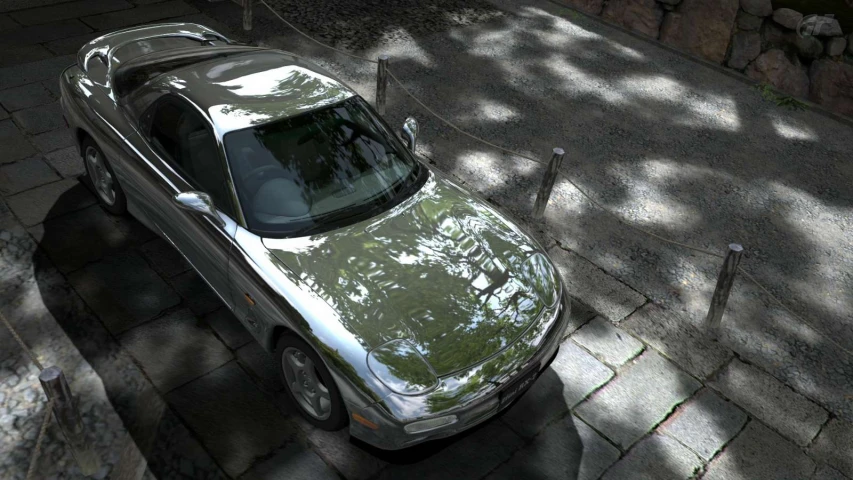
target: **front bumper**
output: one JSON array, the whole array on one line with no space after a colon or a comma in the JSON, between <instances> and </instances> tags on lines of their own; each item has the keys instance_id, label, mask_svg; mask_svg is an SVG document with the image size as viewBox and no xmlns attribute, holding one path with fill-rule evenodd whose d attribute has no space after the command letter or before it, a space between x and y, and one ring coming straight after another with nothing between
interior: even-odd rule
<instances>
[{"instance_id":1,"label":"front bumper","mask_svg":"<svg viewBox=\"0 0 853 480\"><path fill-rule=\"evenodd\" d=\"M354 412L376 424L379 428L373 429L354 421L350 421L350 435L383 450L396 450L412 446L426 441L448 437L465 431L489 419L512 403L499 403L500 392L522 374L528 372L531 365L539 364L539 372L544 371L556 355L561 340L567 327L570 310L570 303L564 294L554 308L544 310L541 318L511 345L498 354L465 371L441 378L439 387L427 394L418 396L390 395L381 401ZM454 423L418 434L409 434L404 429L405 425L418 420L440 417L453 414L458 418Z\"/></svg>"}]
</instances>

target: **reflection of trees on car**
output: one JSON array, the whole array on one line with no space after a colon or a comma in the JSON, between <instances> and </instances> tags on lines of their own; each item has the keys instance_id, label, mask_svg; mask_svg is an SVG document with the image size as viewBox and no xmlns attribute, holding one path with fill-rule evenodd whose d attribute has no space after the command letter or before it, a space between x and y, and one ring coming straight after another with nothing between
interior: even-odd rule
<instances>
[{"instance_id":1,"label":"reflection of trees on car","mask_svg":"<svg viewBox=\"0 0 853 480\"><path fill-rule=\"evenodd\" d=\"M253 102L244 104L227 104L214 107L219 113L230 116L239 116L249 118L252 125L257 125L292 114L294 110L310 111L319 107L317 99L334 98L343 99L350 96L349 91L341 85L314 72L306 74L307 70L301 67L290 65L267 71L257 72L255 80L264 82L264 89L253 88L251 78L253 74L243 77L240 82L227 81L223 82L212 81L205 86L212 91L219 89L231 94L251 96ZM245 61L237 57L220 65L222 70L238 66ZM277 78L275 86L265 85L273 77ZM251 90L245 93L240 90Z\"/></svg>"},{"instance_id":2,"label":"reflection of trees on car","mask_svg":"<svg viewBox=\"0 0 853 480\"><path fill-rule=\"evenodd\" d=\"M325 241L312 244L285 261L300 266L301 278L343 314L345 323L367 344L374 347L393 339L404 338L415 344L441 376L493 354L515 339L538 313L541 303L528 280L519 277L520 266L534 251L518 249L520 234L509 227L495 228L501 222L491 211L474 201L443 191L436 194L419 193L418 206L408 213L418 218L395 222L394 213L379 222L386 224L366 231L356 227L336 231ZM394 362L387 367L401 379L417 379L423 375L421 362ZM490 368L497 374L499 367Z\"/></svg>"}]
</instances>

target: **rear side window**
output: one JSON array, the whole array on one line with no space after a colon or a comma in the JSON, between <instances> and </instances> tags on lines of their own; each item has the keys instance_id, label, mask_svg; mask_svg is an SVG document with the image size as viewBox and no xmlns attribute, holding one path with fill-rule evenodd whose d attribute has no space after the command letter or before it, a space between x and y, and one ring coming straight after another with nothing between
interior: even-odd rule
<instances>
[{"instance_id":1,"label":"rear side window","mask_svg":"<svg viewBox=\"0 0 853 480\"><path fill-rule=\"evenodd\" d=\"M102 57L94 55L89 58L86 64L86 72L88 77L93 81L104 86L106 84L107 72L107 68Z\"/></svg>"}]
</instances>

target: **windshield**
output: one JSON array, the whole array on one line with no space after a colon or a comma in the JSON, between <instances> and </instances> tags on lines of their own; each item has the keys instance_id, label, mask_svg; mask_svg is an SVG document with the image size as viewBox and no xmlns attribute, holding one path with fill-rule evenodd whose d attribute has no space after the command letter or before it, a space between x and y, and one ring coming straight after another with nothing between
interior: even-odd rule
<instances>
[{"instance_id":1,"label":"windshield","mask_svg":"<svg viewBox=\"0 0 853 480\"><path fill-rule=\"evenodd\" d=\"M278 237L299 236L331 230L363 220L388 209L399 203L418 189L426 178L426 171L388 130L383 123L359 97L352 97L335 105L283 120L226 134L224 142L231 170L248 228L258 234Z\"/></svg>"}]
</instances>

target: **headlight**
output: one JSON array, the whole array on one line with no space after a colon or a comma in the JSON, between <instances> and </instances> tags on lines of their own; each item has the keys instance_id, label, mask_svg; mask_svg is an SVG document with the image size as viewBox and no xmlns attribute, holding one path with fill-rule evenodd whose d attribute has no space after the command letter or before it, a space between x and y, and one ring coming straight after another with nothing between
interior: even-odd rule
<instances>
[{"instance_id":1,"label":"headlight","mask_svg":"<svg viewBox=\"0 0 853 480\"><path fill-rule=\"evenodd\" d=\"M443 416L415 422L405 425L404 430L409 434L415 434L429 431L448 425L455 423L457 419L456 415L446 415L448 416Z\"/></svg>"},{"instance_id":2,"label":"headlight","mask_svg":"<svg viewBox=\"0 0 853 480\"><path fill-rule=\"evenodd\" d=\"M374 376L378 379L393 392L404 395L419 395L430 391L438 385L438 379L432 368L412 344L406 340L396 339L379 346L370 352L367 359L368 366Z\"/></svg>"},{"instance_id":3,"label":"headlight","mask_svg":"<svg viewBox=\"0 0 853 480\"><path fill-rule=\"evenodd\" d=\"M548 307L554 306L560 296L560 282L559 275L553 265L543 253L536 253L528 258L521 266L521 273L524 279L529 282L534 291Z\"/></svg>"}]
</instances>

